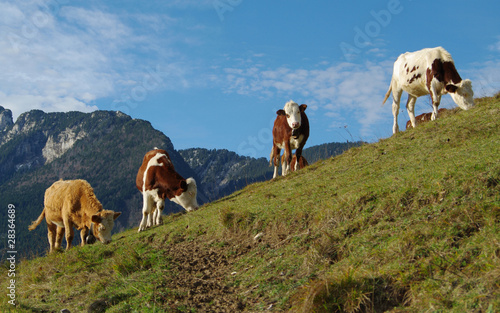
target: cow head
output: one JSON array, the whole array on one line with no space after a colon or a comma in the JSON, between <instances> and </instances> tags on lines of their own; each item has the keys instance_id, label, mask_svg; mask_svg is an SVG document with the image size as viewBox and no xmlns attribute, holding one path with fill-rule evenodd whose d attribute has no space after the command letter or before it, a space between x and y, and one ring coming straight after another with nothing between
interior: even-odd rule
<instances>
[{"instance_id":1,"label":"cow head","mask_svg":"<svg viewBox=\"0 0 500 313\"><path fill-rule=\"evenodd\" d=\"M468 110L470 108L474 105L473 98L474 93L473 93L471 81L468 79L466 79L457 84L450 84L446 85L446 89L454 101L458 106L464 110Z\"/></svg>"},{"instance_id":2,"label":"cow head","mask_svg":"<svg viewBox=\"0 0 500 313\"><path fill-rule=\"evenodd\" d=\"M197 202L197 188L196 181L192 178L188 178L188 179L180 181L180 185L179 194L170 200L180 205L187 211L192 211L198 209L199 206Z\"/></svg>"},{"instance_id":3,"label":"cow head","mask_svg":"<svg viewBox=\"0 0 500 313\"><path fill-rule=\"evenodd\" d=\"M301 113L304 112L307 107L306 103L299 106L299 105L291 100L290 101L286 103L284 109L282 110L277 111L278 116L279 115L284 115L286 116L288 125L294 130L300 128L301 124Z\"/></svg>"},{"instance_id":4,"label":"cow head","mask_svg":"<svg viewBox=\"0 0 500 313\"><path fill-rule=\"evenodd\" d=\"M108 210L104 210L96 214L91 217L92 223L94 223L93 227L91 227L92 232L94 237L101 241L103 244L107 244L111 242L111 232L114 225L114 220L120 216L122 212L116 212Z\"/></svg>"}]
</instances>

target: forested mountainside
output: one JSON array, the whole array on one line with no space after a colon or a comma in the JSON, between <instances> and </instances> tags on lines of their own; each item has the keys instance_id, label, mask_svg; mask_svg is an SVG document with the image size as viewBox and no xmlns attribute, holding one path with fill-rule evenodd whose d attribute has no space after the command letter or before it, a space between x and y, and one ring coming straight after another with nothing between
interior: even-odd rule
<instances>
[{"instance_id":1,"label":"forested mountainside","mask_svg":"<svg viewBox=\"0 0 500 313\"><path fill-rule=\"evenodd\" d=\"M219 150L213 149L213 150L198 148L179 150L180 154L201 179L199 186L209 197L211 201L215 200L223 196L228 195L242 188L251 183L258 181L263 181L272 178L272 170L269 166L269 160L262 158L257 159L249 157L245 157L224 149Z\"/></svg>"}]
</instances>

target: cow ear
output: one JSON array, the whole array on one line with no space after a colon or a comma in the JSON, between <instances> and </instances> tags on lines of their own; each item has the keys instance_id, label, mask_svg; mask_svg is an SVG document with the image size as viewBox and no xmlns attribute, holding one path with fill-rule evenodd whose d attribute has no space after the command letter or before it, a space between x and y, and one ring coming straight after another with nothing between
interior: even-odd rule
<instances>
[{"instance_id":1,"label":"cow ear","mask_svg":"<svg viewBox=\"0 0 500 313\"><path fill-rule=\"evenodd\" d=\"M301 112L304 112L306 110L307 106L306 104L301 104L299 108Z\"/></svg>"},{"instance_id":2,"label":"cow ear","mask_svg":"<svg viewBox=\"0 0 500 313\"><path fill-rule=\"evenodd\" d=\"M98 215L94 215L91 217L91 221L94 223L98 224L102 222L102 217Z\"/></svg>"},{"instance_id":3,"label":"cow ear","mask_svg":"<svg viewBox=\"0 0 500 313\"><path fill-rule=\"evenodd\" d=\"M182 180L181 182L180 180L180 189L183 189L181 190L186 191L188 186L187 187L187 183L186 180Z\"/></svg>"},{"instance_id":4,"label":"cow ear","mask_svg":"<svg viewBox=\"0 0 500 313\"><path fill-rule=\"evenodd\" d=\"M445 85L447 86L445 87L447 91L451 93L455 93L458 88L457 86L451 84L447 84L449 85Z\"/></svg>"},{"instance_id":5,"label":"cow ear","mask_svg":"<svg viewBox=\"0 0 500 313\"><path fill-rule=\"evenodd\" d=\"M121 214L121 212L115 212L114 215L114 220L116 220Z\"/></svg>"},{"instance_id":6,"label":"cow ear","mask_svg":"<svg viewBox=\"0 0 500 313\"><path fill-rule=\"evenodd\" d=\"M283 116L287 114L286 113L283 109L281 109L276 112L276 113L278 116L283 115Z\"/></svg>"}]
</instances>

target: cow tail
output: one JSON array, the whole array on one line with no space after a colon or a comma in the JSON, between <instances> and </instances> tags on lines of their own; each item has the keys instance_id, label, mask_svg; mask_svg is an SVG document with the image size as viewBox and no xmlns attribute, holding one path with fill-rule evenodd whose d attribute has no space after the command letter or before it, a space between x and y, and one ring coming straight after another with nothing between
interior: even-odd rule
<instances>
[{"instance_id":1,"label":"cow tail","mask_svg":"<svg viewBox=\"0 0 500 313\"><path fill-rule=\"evenodd\" d=\"M28 228L30 231L35 229L42 221L45 217L45 207L41 214L36 221L33 221L31 225Z\"/></svg>"},{"instance_id":2,"label":"cow tail","mask_svg":"<svg viewBox=\"0 0 500 313\"><path fill-rule=\"evenodd\" d=\"M389 88L389 89L386 94L384 99L382 103L382 107L383 106L389 97L392 91L392 80Z\"/></svg>"}]
</instances>

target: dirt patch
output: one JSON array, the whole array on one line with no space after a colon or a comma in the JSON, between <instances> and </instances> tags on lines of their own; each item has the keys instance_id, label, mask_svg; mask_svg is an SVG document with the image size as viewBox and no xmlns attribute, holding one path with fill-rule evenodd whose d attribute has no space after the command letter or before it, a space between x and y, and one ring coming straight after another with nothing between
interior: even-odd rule
<instances>
[{"instance_id":1,"label":"dirt patch","mask_svg":"<svg viewBox=\"0 0 500 313\"><path fill-rule=\"evenodd\" d=\"M165 273L165 278L157 288L155 296L157 301L170 310L181 312L239 312L244 310L246 306L245 300L239 295L239 291L232 286L230 277L233 270L233 264L240 256L250 250L250 246L242 247L236 251L234 249L235 245L231 244L214 242L207 244L201 244L197 242L185 242L173 244L164 244L160 246L168 257L166 261L169 269Z\"/></svg>"}]
</instances>

